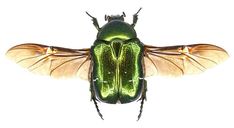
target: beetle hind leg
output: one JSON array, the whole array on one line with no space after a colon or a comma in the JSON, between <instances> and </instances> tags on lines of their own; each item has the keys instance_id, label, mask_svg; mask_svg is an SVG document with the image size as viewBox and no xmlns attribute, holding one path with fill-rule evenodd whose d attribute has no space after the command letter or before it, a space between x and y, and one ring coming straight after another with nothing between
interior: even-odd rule
<instances>
[{"instance_id":1,"label":"beetle hind leg","mask_svg":"<svg viewBox=\"0 0 234 128\"><path fill-rule=\"evenodd\" d=\"M104 120L103 117L103 116L100 111L97 103L97 99L96 98L92 98L92 99L94 103L99 116L100 116L101 119Z\"/></svg>"},{"instance_id":2,"label":"beetle hind leg","mask_svg":"<svg viewBox=\"0 0 234 128\"><path fill-rule=\"evenodd\" d=\"M96 109L98 113L98 114L102 120L104 120L103 117L103 116L100 111L98 106L97 101L98 101L95 95L95 93L93 89L92 82L91 83L90 89L91 93L91 101L93 101Z\"/></svg>"},{"instance_id":3,"label":"beetle hind leg","mask_svg":"<svg viewBox=\"0 0 234 128\"><path fill-rule=\"evenodd\" d=\"M148 81L144 80L144 87L141 97L138 101L141 100L140 111L139 112L137 122L139 120L142 114L143 110L144 101L146 100L146 96L147 86L147 82Z\"/></svg>"}]
</instances>

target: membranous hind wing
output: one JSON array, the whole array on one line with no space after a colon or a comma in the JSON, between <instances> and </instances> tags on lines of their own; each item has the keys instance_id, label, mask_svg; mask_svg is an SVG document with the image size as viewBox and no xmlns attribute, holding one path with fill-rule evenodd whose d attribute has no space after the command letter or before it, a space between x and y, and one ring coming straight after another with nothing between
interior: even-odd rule
<instances>
[{"instance_id":1,"label":"membranous hind wing","mask_svg":"<svg viewBox=\"0 0 234 128\"><path fill-rule=\"evenodd\" d=\"M8 57L12 59L17 63L33 72L37 73L42 74L50 75L56 78L68 77L79 76L80 78L88 80L90 63L90 49L71 49L59 47L49 46L38 44L26 43L28 44L23 44L15 46L8 50L6 54Z\"/></svg>"},{"instance_id":2,"label":"membranous hind wing","mask_svg":"<svg viewBox=\"0 0 234 128\"><path fill-rule=\"evenodd\" d=\"M210 68L227 59L228 58L228 54L225 50L220 47L214 45L208 44L194 44L190 45L179 45L177 46L159 47L145 45L144 48L144 56L145 72L145 76L151 76L156 74L160 75L173 76L180 76L186 74L193 74L202 72L208 68Z\"/></svg>"}]
</instances>

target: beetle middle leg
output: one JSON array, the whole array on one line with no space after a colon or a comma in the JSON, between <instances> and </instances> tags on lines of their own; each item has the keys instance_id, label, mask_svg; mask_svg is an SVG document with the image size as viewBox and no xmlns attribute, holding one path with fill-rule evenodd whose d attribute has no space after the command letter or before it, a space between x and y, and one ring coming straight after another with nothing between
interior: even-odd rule
<instances>
[{"instance_id":1,"label":"beetle middle leg","mask_svg":"<svg viewBox=\"0 0 234 128\"><path fill-rule=\"evenodd\" d=\"M141 98L138 100L141 100L140 112L139 113L137 121L139 120L142 114L143 108L144 100L146 100L146 96L147 86L147 81L145 80L144 79L143 84L144 86L142 87L144 87L142 93Z\"/></svg>"},{"instance_id":2,"label":"beetle middle leg","mask_svg":"<svg viewBox=\"0 0 234 128\"><path fill-rule=\"evenodd\" d=\"M93 24L96 28L98 31L100 29L97 19L89 14L87 11L86 14L92 18Z\"/></svg>"}]
</instances>

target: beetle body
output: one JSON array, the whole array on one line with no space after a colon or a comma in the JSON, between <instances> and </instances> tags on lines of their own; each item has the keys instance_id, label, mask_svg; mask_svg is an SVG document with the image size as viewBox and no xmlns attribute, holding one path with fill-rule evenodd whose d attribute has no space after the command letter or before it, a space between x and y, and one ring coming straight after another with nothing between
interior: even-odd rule
<instances>
[{"instance_id":1,"label":"beetle body","mask_svg":"<svg viewBox=\"0 0 234 128\"><path fill-rule=\"evenodd\" d=\"M94 90L93 90L98 99L104 102L113 104L118 102L123 103L128 103L134 101L140 97L143 89L143 77L144 77L142 60L143 56L143 44L139 40L136 35L134 28L129 24L119 19L114 19L109 22L102 27L99 31L97 35L97 39L91 49L91 53L93 58L93 71L91 76L92 78L91 85Z\"/></svg>"}]
</instances>

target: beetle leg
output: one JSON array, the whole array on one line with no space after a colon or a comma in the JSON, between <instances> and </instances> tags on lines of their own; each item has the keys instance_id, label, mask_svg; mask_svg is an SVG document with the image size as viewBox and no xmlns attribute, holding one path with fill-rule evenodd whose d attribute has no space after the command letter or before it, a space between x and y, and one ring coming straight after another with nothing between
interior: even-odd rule
<instances>
[{"instance_id":1,"label":"beetle leg","mask_svg":"<svg viewBox=\"0 0 234 128\"><path fill-rule=\"evenodd\" d=\"M92 99L94 103L99 116L100 116L102 120L104 120L103 117L103 116L100 111L98 107L98 105L96 101L97 101L97 99L93 97Z\"/></svg>"},{"instance_id":2,"label":"beetle leg","mask_svg":"<svg viewBox=\"0 0 234 128\"><path fill-rule=\"evenodd\" d=\"M131 25L133 28L136 24L138 19L138 14L142 8L141 8L137 11L138 12L134 14L133 17L133 23Z\"/></svg>"},{"instance_id":3,"label":"beetle leg","mask_svg":"<svg viewBox=\"0 0 234 128\"><path fill-rule=\"evenodd\" d=\"M146 96L147 86L147 82L145 79L143 83L144 83L144 88L140 99L138 100L141 100L140 112L139 113L137 121L139 120L142 114L143 108L144 100L146 100Z\"/></svg>"},{"instance_id":4,"label":"beetle leg","mask_svg":"<svg viewBox=\"0 0 234 128\"><path fill-rule=\"evenodd\" d=\"M86 14L92 18L93 24L96 28L98 31L100 29L97 19L89 14L87 11Z\"/></svg>"},{"instance_id":5,"label":"beetle leg","mask_svg":"<svg viewBox=\"0 0 234 128\"><path fill-rule=\"evenodd\" d=\"M94 104L99 116L100 116L102 120L104 120L103 117L103 116L100 111L97 103L98 100L96 99L94 90L93 89L93 81L91 81L90 89L91 93L91 100L93 100ZM91 77L91 79L92 79L92 78Z\"/></svg>"},{"instance_id":6,"label":"beetle leg","mask_svg":"<svg viewBox=\"0 0 234 128\"><path fill-rule=\"evenodd\" d=\"M95 105L96 111L97 109L98 115L102 118L100 119L104 120L103 117L103 116L100 111L97 103L97 100L94 93L93 92L92 90L91 93L91 101L92 99Z\"/></svg>"}]
</instances>

